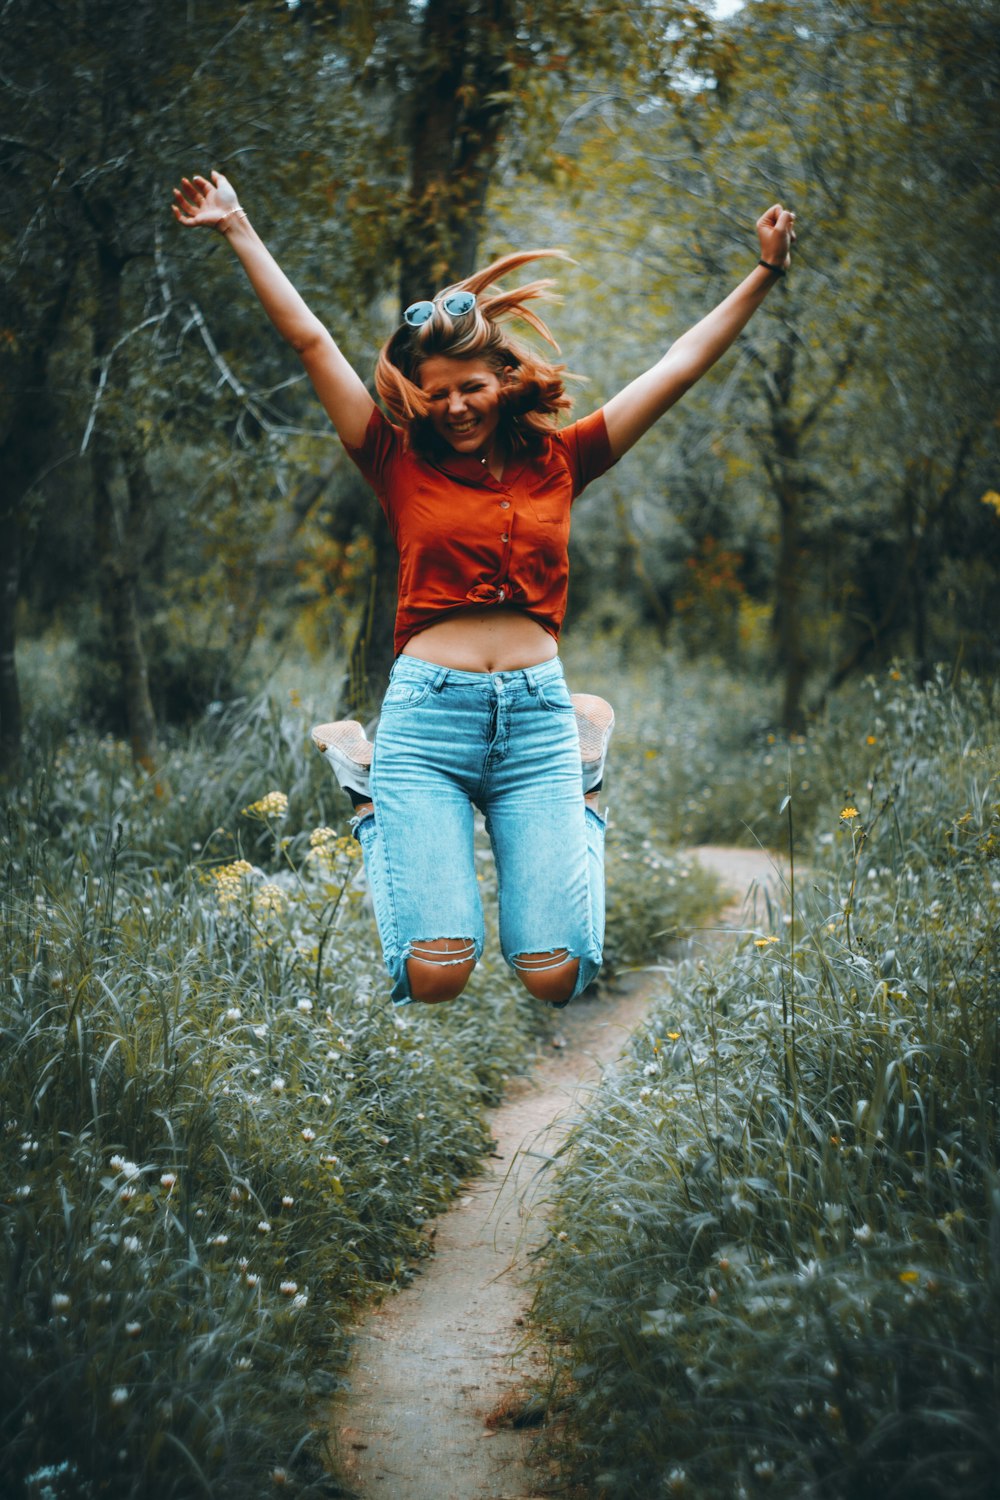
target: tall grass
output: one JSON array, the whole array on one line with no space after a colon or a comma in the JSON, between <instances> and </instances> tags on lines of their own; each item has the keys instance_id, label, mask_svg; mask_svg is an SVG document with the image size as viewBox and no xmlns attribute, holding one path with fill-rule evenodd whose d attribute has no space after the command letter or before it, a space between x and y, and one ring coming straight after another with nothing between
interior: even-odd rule
<instances>
[{"instance_id":1,"label":"tall grass","mask_svg":"<svg viewBox=\"0 0 1000 1500\"><path fill-rule=\"evenodd\" d=\"M708 955L684 967L659 999L627 1062L607 1079L566 1147L556 1186L553 1238L538 1272L535 1318L552 1335L552 1407L563 1412L553 1431L570 1477L588 1497L658 1496L981 1497L996 1494L1000 1462L1000 1185L997 1174L1000 779L997 698L965 684L910 690L891 677L866 689L811 749L820 809L809 870L797 872L794 909L757 913L757 935L734 953Z\"/></svg>"},{"instance_id":2,"label":"tall grass","mask_svg":"<svg viewBox=\"0 0 1000 1500\"><path fill-rule=\"evenodd\" d=\"M2 854L0 1241L0 1492L67 1500L83 1497L177 1497L331 1493L322 1404L341 1379L353 1311L386 1288L405 1281L429 1246L425 1227L491 1145L483 1107L500 1096L507 1076L525 1066L551 1022L499 963L495 941L466 994L455 1006L392 1008L342 796L306 738L311 712L271 694L215 713L170 747L159 781L136 779L124 746L79 730L49 753L40 745L21 786L6 799ZM612 914L622 952L640 952L646 918L633 889ZM678 879L665 920L674 928L695 913L699 897ZM485 905L493 900L491 863L482 862Z\"/></svg>"}]
</instances>

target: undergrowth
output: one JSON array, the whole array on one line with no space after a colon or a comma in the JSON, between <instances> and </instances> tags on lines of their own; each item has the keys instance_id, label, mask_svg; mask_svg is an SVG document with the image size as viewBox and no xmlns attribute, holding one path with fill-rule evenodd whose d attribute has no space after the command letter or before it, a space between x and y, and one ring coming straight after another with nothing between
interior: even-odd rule
<instances>
[{"instance_id":1,"label":"undergrowth","mask_svg":"<svg viewBox=\"0 0 1000 1500\"><path fill-rule=\"evenodd\" d=\"M158 778L136 777L124 745L79 729L52 750L36 745L22 783L7 798L2 856L0 1193L3 1314L0 1320L0 1491L51 1500L120 1497L337 1493L323 1432L324 1405L341 1380L351 1316L360 1305L407 1279L428 1245L425 1228L491 1146L484 1111L546 1036L551 1018L506 972L494 940L463 999L450 1007L392 1007L345 802L307 738L311 712L268 693L243 705L215 708L198 728L169 744ZM654 850L644 829L620 822L613 836L636 853L637 879L612 896L610 922L620 962L647 952L650 926L676 929L697 916L707 891L669 850ZM645 875L664 881L653 911L640 898ZM484 905L496 903L491 861L483 861Z\"/></svg>"},{"instance_id":2,"label":"undergrowth","mask_svg":"<svg viewBox=\"0 0 1000 1500\"><path fill-rule=\"evenodd\" d=\"M756 937L682 967L564 1147L554 1191L553 1235L538 1266L534 1317L551 1341L550 1437L577 1492L597 1500L772 1495L848 1500L902 1496L975 1500L996 1494L1000 1460L1000 1330L997 977L1000 970L1000 751L996 697L967 683L910 689L892 675L856 694L815 754L819 818L807 871L799 865L781 911L756 911ZM793 846L797 789L783 808Z\"/></svg>"}]
</instances>

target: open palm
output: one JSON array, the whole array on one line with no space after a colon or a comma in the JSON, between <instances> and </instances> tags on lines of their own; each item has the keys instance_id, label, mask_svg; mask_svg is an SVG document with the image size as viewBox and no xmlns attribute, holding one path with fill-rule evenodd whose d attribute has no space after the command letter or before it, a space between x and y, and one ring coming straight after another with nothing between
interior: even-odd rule
<instances>
[{"instance_id":1,"label":"open palm","mask_svg":"<svg viewBox=\"0 0 1000 1500\"><path fill-rule=\"evenodd\" d=\"M172 207L175 218L185 227L214 226L239 205L237 194L231 184L220 172L212 171L210 181L204 177L197 175L190 179L182 178L181 187L173 190L174 202Z\"/></svg>"}]
</instances>

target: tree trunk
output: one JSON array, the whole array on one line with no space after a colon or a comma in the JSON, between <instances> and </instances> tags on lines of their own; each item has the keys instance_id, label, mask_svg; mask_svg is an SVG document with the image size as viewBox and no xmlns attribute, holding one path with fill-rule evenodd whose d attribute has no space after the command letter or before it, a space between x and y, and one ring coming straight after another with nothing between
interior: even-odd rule
<instances>
[{"instance_id":1,"label":"tree trunk","mask_svg":"<svg viewBox=\"0 0 1000 1500\"><path fill-rule=\"evenodd\" d=\"M399 295L402 308L471 273L475 266L489 182L496 163L500 134L510 107L508 88L510 65L505 52L513 26L510 0L427 0L421 30L420 61L415 71L405 128L410 142L409 206L400 243ZM393 628L398 566L397 553L381 510L371 504L371 532L374 550L368 609L352 647L348 699L351 712L361 715L376 711L394 654Z\"/></svg>"},{"instance_id":2,"label":"tree trunk","mask_svg":"<svg viewBox=\"0 0 1000 1500\"><path fill-rule=\"evenodd\" d=\"M778 665L783 684L782 701L782 726L788 734L800 733L804 723L803 702L808 666L802 635L802 582L803 546L802 525L804 496L798 474L800 451L799 431L790 413L795 361L795 344L788 336L779 351L771 398L770 459L767 466L779 506L780 532L775 581L775 625Z\"/></svg>"},{"instance_id":3,"label":"tree trunk","mask_svg":"<svg viewBox=\"0 0 1000 1500\"><path fill-rule=\"evenodd\" d=\"M22 734L21 704L15 654L16 636L16 610L19 588L20 550L20 525L14 510L10 508L0 516L0 555L3 559L0 581L0 781L16 774L20 758Z\"/></svg>"},{"instance_id":4,"label":"tree trunk","mask_svg":"<svg viewBox=\"0 0 1000 1500\"><path fill-rule=\"evenodd\" d=\"M155 716L151 700L138 597L138 542L148 510L149 483L139 451L121 451L110 435L108 419L99 411L90 445L96 544L102 579L102 604L108 621L114 654L122 682L127 728L134 762L149 772L155 769L159 754ZM122 331L122 278L125 262L106 245L98 243L98 306L94 326L95 378L104 360L110 356ZM129 505L120 504L114 491L123 476ZM124 384L124 355L116 354L118 382Z\"/></svg>"}]
</instances>

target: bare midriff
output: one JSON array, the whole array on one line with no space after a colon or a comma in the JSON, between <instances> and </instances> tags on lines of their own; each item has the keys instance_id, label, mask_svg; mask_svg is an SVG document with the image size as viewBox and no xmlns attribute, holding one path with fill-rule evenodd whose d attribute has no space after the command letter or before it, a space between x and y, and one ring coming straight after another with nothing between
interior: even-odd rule
<instances>
[{"instance_id":1,"label":"bare midriff","mask_svg":"<svg viewBox=\"0 0 1000 1500\"><path fill-rule=\"evenodd\" d=\"M486 612L480 609L456 612L410 637L400 653L457 670L476 672L513 671L538 665L555 657L558 651L556 640L538 622L519 612L507 609L493 608Z\"/></svg>"}]
</instances>

